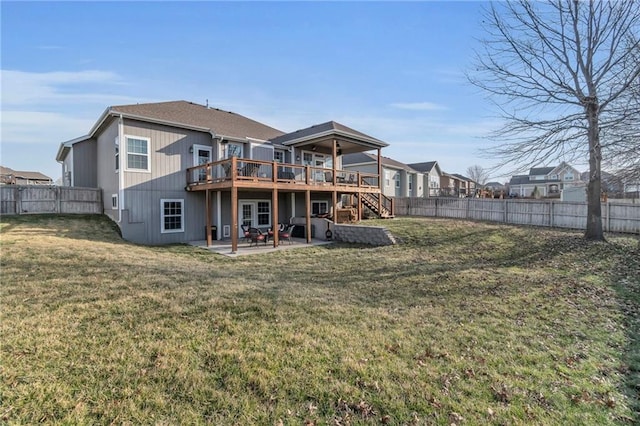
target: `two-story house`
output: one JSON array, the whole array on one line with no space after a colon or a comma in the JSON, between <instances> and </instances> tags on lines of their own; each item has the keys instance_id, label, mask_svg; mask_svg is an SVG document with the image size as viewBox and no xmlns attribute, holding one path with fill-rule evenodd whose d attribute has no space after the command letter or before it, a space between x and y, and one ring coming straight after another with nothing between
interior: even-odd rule
<instances>
[{"instance_id":1,"label":"two-story house","mask_svg":"<svg viewBox=\"0 0 640 426\"><path fill-rule=\"evenodd\" d=\"M443 172L440 179L441 195L445 196L464 197L468 196L468 183L467 179L459 175Z\"/></svg>"},{"instance_id":2,"label":"two-story house","mask_svg":"<svg viewBox=\"0 0 640 426\"><path fill-rule=\"evenodd\" d=\"M422 197L426 190L422 173L414 169L408 165L387 157L381 157L382 175L382 184L381 188L384 195L390 197ZM368 153L354 153L343 156L343 161L342 165L345 170L357 171L369 173L373 173L377 172L378 162L376 155Z\"/></svg>"},{"instance_id":3,"label":"two-story house","mask_svg":"<svg viewBox=\"0 0 640 426\"><path fill-rule=\"evenodd\" d=\"M437 161L428 161L430 162L412 163L408 164L409 167L423 174L423 181L422 185L424 189L423 192L423 196L428 197L440 196L440 184L442 173Z\"/></svg>"},{"instance_id":4,"label":"two-story house","mask_svg":"<svg viewBox=\"0 0 640 426\"><path fill-rule=\"evenodd\" d=\"M560 192L566 188L577 187L581 187L585 185L580 178L580 172L565 162L556 166L531 168L528 175L515 175L511 177L509 184L509 196L528 197L534 196L536 191L538 196L543 197L547 197L560 196Z\"/></svg>"},{"instance_id":5,"label":"two-story house","mask_svg":"<svg viewBox=\"0 0 640 426\"><path fill-rule=\"evenodd\" d=\"M328 122L290 133L286 133L238 114L183 101L107 107L87 135L60 144L56 159L62 164L64 184L73 186L98 187L103 190L104 210L118 225L124 238L130 241L147 244L181 243L195 240L231 238L232 251L236 251L239 237L243 235L242 227L270 228L294 218L301 218L307 230L311 230L311 216L329 212L336 208L343 194L349 194L358 200L359 212L364 204L380 216L391 215L391 200L381 195L379 172L355 173L341 169L343 154L377 150L378 158L387 143L335 122ZM311 232L306 232L307 241L311 240ZM273 244L278 244L277 232Z\"/></svg>"}]
</instances>

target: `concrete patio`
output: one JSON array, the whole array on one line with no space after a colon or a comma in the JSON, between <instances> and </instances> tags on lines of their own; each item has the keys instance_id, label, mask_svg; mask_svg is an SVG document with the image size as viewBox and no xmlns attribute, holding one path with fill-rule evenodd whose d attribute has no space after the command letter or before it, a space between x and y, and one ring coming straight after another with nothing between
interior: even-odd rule
<instances>
[{"instance_id":1,"label":"concrete patio","mask_svg":"<svg viewBox=\"0 0 640 426\"><path fill-rule=\"evenodd\" d=\"M325 240L313 239L308 244L304 238L293 238L291 243L282 241L279 246L274 248L272 242L268 242L266 245L262 243L249 245L250 244L243 239L240 240L237 251L232 253L230 240L225 240L213 241L211 246L207 246L206 240L193 241L188 244L198 247L229 257L234 257L250 255L263 254L277 251L293 249L299 249L330 244L334 242Z\"/></svg>"}]
</instances>

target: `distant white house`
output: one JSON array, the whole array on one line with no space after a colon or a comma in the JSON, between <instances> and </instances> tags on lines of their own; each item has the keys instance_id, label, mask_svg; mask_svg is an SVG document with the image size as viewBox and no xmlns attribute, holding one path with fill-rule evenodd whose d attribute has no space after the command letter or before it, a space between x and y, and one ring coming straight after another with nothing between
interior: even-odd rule
<instances>
[{"instance_id":1,"label":"distant white house","mask_svg":"<svg viewBox=\"0 0 640 426\"><path fill-rule=\"evenodd\" d=\"M569 164L562 162L559 166L531 168L528 175L518 175L512 176L509 185L509 196L528 197L533 196L535 191L542 197L549 197L560 196L560 193L563 189L573 187L584 187L585 183L580 178L580 172Z\"/></svg>"}]
</instances>

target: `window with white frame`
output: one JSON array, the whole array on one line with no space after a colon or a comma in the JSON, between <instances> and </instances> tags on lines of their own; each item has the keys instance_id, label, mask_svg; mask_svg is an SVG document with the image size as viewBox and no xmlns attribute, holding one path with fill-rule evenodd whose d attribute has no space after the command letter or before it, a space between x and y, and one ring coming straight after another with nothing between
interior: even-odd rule
<instances>
[{"instance_id":1,"label":"window with white frame","mask_svg":"<svg viewBox=\"0 0 640 426\"><path fill-rule=\"evenodd\" d=\"M184 232L184 199L161 199L161 232L165 233Z\"/></svg>"},{"instance_id":2,"label":"window with white frame","mask_svg":"<svg viewBox=\"0 0 640 426\"><path fill-rule=\"evenodd\" d=\"M574 180L574 176L572 172L570 171L568 171L564 176L564 180L566 181L570 181Z\"/></svg>"},{"instance_id":3,"label":"window with white frame","mask_svg":"<svg viewBox=\"0 0 640 426\"><path fill-rule=\"evenodd\" d=\"M400 188L400 174L398 173L396 173L395 178L395 186L396 188Z\"/></svg>"},{"instance_id":4,"label":"window with white frame","mask_svg":"<svg viewBox=\"0 0 640 426\"><path fill-rule=\"evenodd\" d=\"M113 210L118 209L118 195L116 194L112 194L111 199L111 206Z\"/></svg>"},{"instance_id":5,"label":"window with white frame","mask_svg":"<svg viewBox=\"0 0 640 426\"><path fill-rule=\"evenodd\" d=\"M240 158L244 158L243 155L243 144L241 143L229 142L227 145L227 158L235 157Z\"/></svg>"},{"instance_id":6,"label":"window with white frame","mask_svg":"<svg viewBox=\"0 0 640 426\"><path fill-rule=\"evenodd\" d=\"M270 220L271 218L270 202L266 201L259 201L257 204L257 216L258 226L267 226L271 224Z\"/></svg>"},{"instance_id":7,"label":"window with white frame","mask_svg":"<svg viewBox=\"0 0 640 426\"><path fill-rule=\"evenodd\" d=\"M114 148L115 154L115 171L118 172L119 170L120 165L119 150L119 139L117 136L114 141L115 149Z\"/></svg>"},{"instance_id":8,"label":"window with white frame","mask_svg":"<svg viewBox=\"0 0 640 426\"><path fill-rule=\"evenodd\" d=\"M389 171L385 171L384 173L385 181L385 186L390 186L390 173Z\"/></svg>"},{"instance_id":9,"label":"window with white frame","mask_svg":"<svg viewBox=\"0 0 640 426\"><path fill-rule=\"evenodd\" d=\"M281 150L274 150L274 161L278 163L284 163L285 161L285 152Z\"/></svg>"},{"instance_id":10,"label":"window with white frame","mask_svg":"<svg viewBox=\"0 0 640 426\"><path fill-rule=\"evenodd\" d=\"M133 137L127 136L126 138L127 170L144 171L150 171L149 150L149 139L140 137Z\"/></svg>"},{"instance_id":11,"label":"window with white frame","mask_svg":"<svg viewBox=\"0 0 640 426\"><path fill-rule=\"evenodd\" d=\"M408 190L411 191L413 186L413 175L408 175Z\"/></svg>"},{"instance_id":12,"label":"window with white frame","mask_svg":"<svg viewBox=\"0 0 640 426\"><path fill-rule=\"evenodd\" d=\"M314 215L320 215L327 214L328 212L328 201L312 201L311 204L312 209L311 213Z\"/></svg>"}]
</instances>

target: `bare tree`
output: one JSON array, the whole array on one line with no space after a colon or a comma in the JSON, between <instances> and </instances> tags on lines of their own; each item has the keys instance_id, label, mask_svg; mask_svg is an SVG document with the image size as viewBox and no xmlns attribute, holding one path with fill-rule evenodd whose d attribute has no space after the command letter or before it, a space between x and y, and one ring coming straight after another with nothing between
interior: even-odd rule
<instances>
[{"instance_id":1,"label":"bare tree","mask_svg":"<svg viewBox=\"0 0 640 426\"><path fill-rule=\"evenodd\" d=\"M478 165L474 165L467 168L467 176L479 185L484 186L487 182L489 175L487 170L482 167Z\"/></svg>"},{"instance_id":2,"label":"bare tree","mask_svg":"<svg viewBox=\"0 0 640 426\"><path fill-rule=\"evenodd\" d=\"M477 56L477 73L467 75L471 82L489 92L493 101L499 106L505 121L504 126L493 134L502 144L489 149L488 155L500 158L501 166L517 164L521 169L554 161L572 161L588 159L589 165L587 228L585 234L586 239L604 240L601 216L601 164L604 152L612 162L614 157L607 154L617 143L620 153L633 142L629 139L615 137L610 141L605 139L609 130L614 134L630 121L630 111L640 108L639 103L622 108L622 101L640 76L640 63L638 57L640 26L640 7L634 0L608 1L549 0L544 2L515 0L491 4L486 11L487 36ZM633 154L633 148L624 155Z\"/></svg>"}]
</instances>

